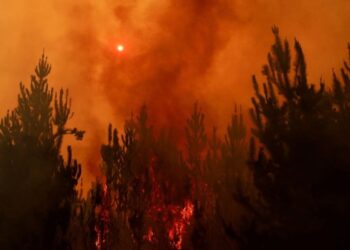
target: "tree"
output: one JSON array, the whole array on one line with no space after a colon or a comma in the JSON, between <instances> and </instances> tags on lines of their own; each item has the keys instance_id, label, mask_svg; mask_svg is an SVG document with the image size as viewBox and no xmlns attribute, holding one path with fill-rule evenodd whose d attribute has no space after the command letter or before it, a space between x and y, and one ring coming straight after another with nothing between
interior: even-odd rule
<instances>
[{"instance_id":1,"label":"tree","mask_svg":"<svg viewBox=\"0 0 350 250\"><path fill-rule=\"evenodd\" d=\"M156 136L148 122L148 112L144 105L135 120L131 118L125 124L123 134L119 137L118 132L109 125L108 130L108 143L102 145L101 150L103 172L106 178L104 197L111 197L111 206L103 207L103 201L93 206L102 208L91 217L96 218L106 209L110 215L109 221L92 220L97 229L97 235L102 235L100 228L108 228L107 233L114 235L106 239L115 239L116 244L112 246L109 242L101 240L98 249L104 249L110 247L145 249L181 249L185 246L189 246L189 228L192 221L193 207L188 166L183 159L182 155L173 138L165 130L161 130L160 134ZM91 193L96 193L93 188Z\"/></svg>"},{"instance_id":2,"label":"tree","mask_svg":"<svg viewBox=\"0 0 350 250\"><path fill-rule=\"evenodd\" d=\"M241 108L238 112L236 105L234 113L231 118L231 122L227 128L227 131L221 149L223 163L224 169L224 180L223 178L224 185L232 185L226 187L233 190L231 191L236 194L233 196L238 199L241 199L237 197L240 196L244 187L244 182L248 182L243 173L246 169L246 154L247 149L246 144L246 133L247 129L243 119L243 116Z\"/></svg>"},{"instance_id":3,"label":"tree","mask_svg":"<svg viewBox=\"0 0 350 250\"><path fill-rule=\"evenodd\" d=\"M152 129L148 123L148 115L146 107L143 106L135 121L133 117L125 122L124 133L121 137L121 143L119 140L118 131L112 128L110 124L108 128L108 143L101 146L101 151L103 172L106 178L106 196L111 200L110 207L106 208L112 216L110 217L110 221L106 222L112 231L116 232L116 235L121 234L125 235L126 231L130 234L137 249L141 248L144 243L144 235L146 235L146 214L150 207L151 199L152 183L150 169L154 147ZM113 243L121 246L124 244L129 244L126 240ZM104 245L110 247L113 242L108 242ZM115 236L119 239L122 237Z\"/></svg>"},{"instance_id":4,"label":"tree","mask_svg":"<svg viewBox=\"0 0 350 250\"><path fill-rule=\"evenodd\" d=\"M75 187L80 176L80 167L76 162L72 163L71 149L68 147L68 161L66 166L60 153L63 137L68 134L73 134L78 140L82 139L84 132L75 128L70 129L65 126L71 117L71 103L68 97L68 91L61 90L57 93L49 87L47 78L51 70L51 66L43 54L35 69L35 73L31 78L31 82L29 88L20 82L20 92L17 107L0 120L0 196L2 201L0 213L4 219L0 227L1 234L7 236L2 239L2 246L13 248L17 246L32 249L53 248L54 238L59 227L63 235L69 218L61 213L69 214L70 207L75 191ZM50 220L54 215L56 220ZM57 219L65 217L64 221Z\"/></svg>"},{"instance_id":5,"label":"tree","mask_svg":"<svg viewBox=\"0 0 350 250\"><path fill-rule=\"evenodd\" d=\"M191 238L193 249L206 249L209 247L206 240L206 233L207 235L205 224L206 223L204 213L207 206L206 205L211 202L205 198L210 193L204 180L205 169L204 160L207 147L207 137L204 124L204 119L205 117L197 102L193 105L193 110L191 115L187 120L187 125L185 130L188 159L188 165L190 173L190 177L192 182L192 199L194 203L194 223Z\"/></svg>"},{"instance_id":6,"label":"tree","mask_svg":"<svg viewBox=\"0 0 350 250\"><path fill-rule=\"evenodd\" d=\"M348 249L350 245L348 238L345 234L350 218L347 212L350 208L349 189L348 184L350 180L350 161L347 153L350 149L349 122L348 98L350 89L349 78L345 69L341 69L343 82L342 84L334 73L333 87L328 91L322 81L318 87L308 82L305 58L299 41L294 42L295 59L293 65L288 41L280 39L278 28L274 27L273 32L275 41L268 56L268 64L263 67L263 72L266 82L262 84L262 92L255 76L253 76L253 84L256 96L252 99L253 107L251 114L254 125L253 133L259 140L262 146L256 155L255 146L251 145L250 161L256 185L267 205L258 218L259 224L257 228L259 240L253 240L263 249L276 249L315 248L328 249L332 248L343 249Z\"/></svg>"},{"instance_id":7,"label":"tree","mask_svg":"<svg viewBox=\"0 0 350 250\"><path fill-rule=\"evenodd\" d=\"M186 133L186 143L188 154L188 161L191 169L195 169L199 172L204 172L201 165L203 158L204 151L206 147L207 139L206 133L204 125L204 113L200 109L197 102L193 106L193 111L190 118L187 120Z\"/></svg>"}]
</instances>

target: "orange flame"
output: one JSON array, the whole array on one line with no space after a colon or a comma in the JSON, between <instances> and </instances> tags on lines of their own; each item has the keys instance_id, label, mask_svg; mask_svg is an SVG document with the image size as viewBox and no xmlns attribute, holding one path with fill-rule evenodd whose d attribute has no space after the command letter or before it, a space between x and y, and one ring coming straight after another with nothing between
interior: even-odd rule
<instances>
[{"instance_id":1,"label":"orange flame","mask_svg":"<svg viewBox=\"0 0 350 250\"><path fill-rule=\"evenodd\" d=\"M171 244L175 249L180 250L182 249L183 241L184 234L186 233L186 229L189 224L190 226L190 222L193 215L194 206L192 202L190 201L186 201L185 206L180 212L181 216L179 219L174 221L170 229L169 230L168 236L171 243Z\"/></svg>"}]
</instances>

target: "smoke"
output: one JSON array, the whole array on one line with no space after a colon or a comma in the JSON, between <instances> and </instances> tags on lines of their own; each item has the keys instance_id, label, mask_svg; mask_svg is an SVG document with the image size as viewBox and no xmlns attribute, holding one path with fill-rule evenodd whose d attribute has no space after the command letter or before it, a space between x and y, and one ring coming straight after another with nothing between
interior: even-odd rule
<instances>
[{"instance_id":1,"label":"smoke","mask_svg":"<svg viewBox=\"0 0 350 250\"><path fill-rule=\"evenodd\" d=\"M86 137L81 144L68 139L67 143L73 143L75 153L85 167L85 179L99 174L99 145L105 141L107 125L110 121L119 128L123 128L123 122L143 104L148 106L152 123L159 127L172 126L176 135L182 131L186 117L190 114L193 102L198 100L206 113L207 124L224 128L236 103L244 105L245 110L250 105L251 87L250 79L252 74L260 72L273 38L270 29L275 23L291 41L295 36L301 41L307 58L310 79L316 83L321 76L328 79L332 68L337 69L346 55L346 44L350 39L346 24L350 22L350 2L342 0L335 1L327 0L294 1L232 0L121 0L117 1L107 0L100 1L36 0L31 1L14 0L1 3L5 7L0 10L0 33L4 34L0 48L1 112L15 105L19 80L28 80L37 60L44 48L54 69L49 82L56 88L61 87L69 88L75 114L70 124L87 131ZM118 53L115 48L118 43L125 46L124 53Z\"/></svg>"},{"instance_id":2,"label":"smoke","mask_svg":"<svg viewBox=\"0 0 350 250\"><path fill-rule=\"evenodd\" d=\"M172 127L177 136L183 133L184 122L191 111L192 103L200 98L198 90L207 87L209 72L219 52L223 50L229 41L231 33L228 28L231 23L236 21L236 16L231 1L223 0L198 0L194 1L178 0L160 4L156 1L144 1L142 5L137 2L126 1L115 4L110 1L105 2L100 14L90 5L73 5L68 13L73 24L68 35L69 43L69 64L73 70L79 70L79 94L85 93L88 99L84 101L89 109L85 118L88 123L96 125L88 128L91 140L89 152L88 166L96 169L99 147L106 133L105 129L109 119L121 127L122 121L143 104L147 104L150 114L151 122L158 127ZM102 16L106 17L108 24L96 27L96 22L91 21ZM114 47L118 44L123 44L126 50L119 54Z\"/></svg>"},{"instance_id":3,"label":"smoke","mask_svg":"<svg viewBox=\"0 0 350 250\"><path fill-rule=\"evenodd\" d=\"M115 6L116 12L115 19L127 27L126 37L131 36L138 39L138 41L130 41L132 50L134 46L143 47L141 51L126 51L122 58L107 52L107 56L101 72L101 82L104 92L117 114L126 115L130 108L135 109L144 103L148 105L153 118L158 123L163 124L180 122L186 117L192 104L198 97L195 90L205 87L208 73L219 51L223 49L229 41L230 33L225 27L235 18L232 8L227 0L198 0L192 1L180 0L168 2L159 13L155 12L148 21L152 23L151 28L140 28L133 21L126 18L127 14L132 15L137 9L125 9L121 6ZM122 98L122 102L115 102L116 97ZM118 66L118 58L121 62ZM128 45L126 40L126 50ZM142 41L146 44L141 45Z\"/></svg>"},{"instance_id":4,"label":"smoke","mask_svg":"<svg viewBox=\"0 0 350 250\"><path fill-rule=\"evenodd\" d=\"M105 97L115 113L124 117L144 103L150 107L152 115L157 122L164 122L175 121L184 117L183 112L187 113L189 107L198 96L195 90L205 87L208 73L218 53L224 49L230 38L229 24L236 18L229 0L213 1L209 0L201 1L171 1L161 5L152 0L141 7L135 3L119 3L114 5L108 2L110 12L104 12L111 25L104 30L100 27L96 29L89 21L91 9L74 7L74 22L80 30L73 30L69 36L73 45L71 53L75 55L79 52L77 63L80 68L87 68L83 73L98 84L100 93ZM114 48L119 42L125 46L125 52L118 54ZM76 22L76 17L84 23Z\"/></svg>"}]
</instances>

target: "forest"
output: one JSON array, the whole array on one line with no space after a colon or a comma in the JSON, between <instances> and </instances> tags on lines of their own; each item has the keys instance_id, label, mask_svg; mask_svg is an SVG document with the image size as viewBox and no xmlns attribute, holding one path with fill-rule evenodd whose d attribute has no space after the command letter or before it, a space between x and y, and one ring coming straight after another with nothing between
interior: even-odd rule
<instances>
[{"instance_id":1,"label":"forest","mask_svg":"<svg viewBox=\"0 0 350 250\"><path fill-rule=\"evenodd\" d=\"M146 104L140 108L138 114L126 120L123 130L119 131L111 124L106 124L105 141L100 147L100 167L104 177L95 180L85 197L82 192L81 175L84 168L74 156L74 148L64 146L63 141L67 136L84 142L84 136L88 131L67 125L73 113L68 90L51 88L48 79L52 68L45 54L41 56L28 85L20 83L17 105L3 116L0 123L0 249L85 249L90 250L125 249L194 250L219 249L350 249L350 238L347 231L350 221L350 65L347 59L341 69L333 71L332 83L309 83L307 65L301 45L296 39L292 43L280 36L278 28L272 27L274 40L261 73L262 83L253 75L252 80L253 94L249 115L245 113L240 105L236 104L224 136L218 136L218 127L206 127L206 117L200 103L193 100L193 109L189 113L180 144L167 127L155 132Z\"/></svg>"}]
</instances>

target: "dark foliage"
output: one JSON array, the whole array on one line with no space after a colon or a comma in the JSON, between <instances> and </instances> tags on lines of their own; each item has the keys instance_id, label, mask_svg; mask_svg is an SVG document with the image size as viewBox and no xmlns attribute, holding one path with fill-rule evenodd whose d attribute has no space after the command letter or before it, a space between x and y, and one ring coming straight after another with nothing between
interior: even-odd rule
<instances>
[{"instance_id":1,"label":"dark foliage","mask_svg":"<svg viewBox=\"0 0 350 250\"><path fill-rule=\"evenodd\" d=\"M52 67L47 63L47 59L43 55L35 69L35 75L32 76L29 88L21 83L17 106L13 111L9 111L5 117L0 120L0 195L1 199L0 212L1 221L0 226L0 245L6 249L42 249L65 248L66 243L66 235L72 205L76 195L75 188L80 177L81 169L77 162L72 160L72 152L69 146L68 151L68 159L65 163L60 153L63 137L67 134L73 134L81 140L84 132L76 129L67 129L66 124L71 116L69 94L61 90L57 93L49 88L47 79Z\"/></svg>"},{"instance_id":2,"label":"dark foliage","mask_svg":"<svg viewBox=\"0 0 350 250\"><path fill-rule=\"evenodd\" d=\"M253 121L255 126L253 133L259 140L262 146L257 154L252 144L250 155L251 166L254 173L255 184L266 202L266 206L257 217L259 222L257 228L258 238L251 241L255 244L253 249L301 249L315 248L320 249L349 249L350 243L346 233L350 220L349 214L350 204L349 188L350 174L350 159L348 155L350 148L349 97L350 85L349 76L346 68L341 70L341 81L334 72L332 89L326 89L322 82L317 86L308 82L305 59L299 41L294 42L295 59L292 65L289 43L281 39L277 28L273 28L275 42L268 56L268 64L263 67L263 72L266 82L259 86L254 75L253 80L255 96L252 100L254 107L251 111Z\"/></svg>"}]
</instances>

